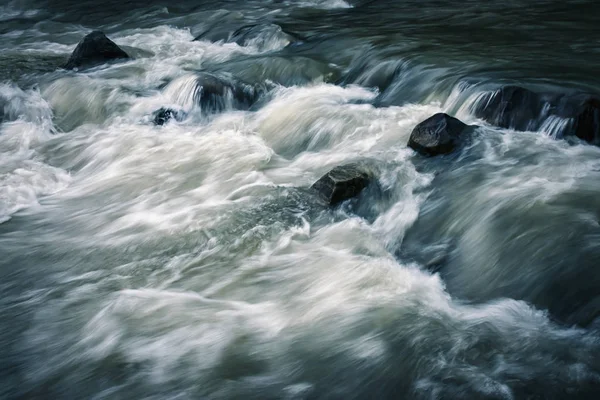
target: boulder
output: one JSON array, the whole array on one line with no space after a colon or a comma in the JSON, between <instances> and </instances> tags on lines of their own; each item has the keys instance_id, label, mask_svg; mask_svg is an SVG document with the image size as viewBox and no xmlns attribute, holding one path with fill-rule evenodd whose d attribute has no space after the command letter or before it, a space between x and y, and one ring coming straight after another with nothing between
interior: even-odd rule
<instances>
[{"instance_id":1,"label":"boulder","mask_svg":"<svg viewBox=\"0 0 600 400\"><path fill-rule=\"evenodd\" d=\"M186 117L186 113L180 110L176 110L169 108L163 107L153 113L152 116L154 124L160 126L164 125L172 119L174 119L177 121L181 121Z\"/></svg>"},{"instance_id":2,"label":"boulder","mask_svg":"<svg viewBox=\"0 0 600 400\"><path fill-rule=\"evenodd\" d=\"M79 43L71 55L64 69L87 68L102 64L112 60L123 59L128 59L129 55L126 53L100 31L94 31L83 38Z\"/></svg>"},{"instance_id":3,"label":"boulder","mask_svg":"<svg viewBox=\"0 0 600 400\"><path fill-rule=\"evenodd\" d=\"M282 48L297 40L294 37L284 32L280 26L272 23L264 23L266 24L246 25L234 31L228 41L230 42L234 42L241 46L255 45L262 50L266 49L270 46L280 43Z\"/></svg>"},{"instance_id":4,"label":"boulder","mask_svg":"<svg viewBox=\"0 0 600 400\"><path fill-rule=\"evenodd\" d=\"M496 91L486 94L476 106L474 111L476 116L483 119L492 124L504 128L508 128L523 131L538 129L540 117L546 103L540 95L527 89L517 86L505 86Z\"/></svg>"},{"instance_id":5,"label":"boulder","mask_svg":"<svg viewBox=\"0 0 600 400\"><path fill-rule=\"evenodd\" d=\"M444 113L438 113L418 124L412 132L409 141L407 145L422 155L431 156L450 153L454 150L458 143L464 130L468 126L461 121Z\"/></svg>"},{"instance_id":6,"label":"boulder","mask_svg":"<svg viewBox=\"0 0 600 400\"><path fill-rule=\"evenodd\" d=\"M248 109L257 99L259 95L259 90L253 86L249 85L230 77L220 76L207 73L200 73L197 79L195 99L203 111L208 112L220 112L226 109Z\"/></svg>"},{"instance_id":7,"label":"boulder","mask_svg":"<svg viewBox=\"0 0 600 400\"><path fill-rule=\"evenodd\" d=\"M475 115L496 126L523 131L528 130L538 130L548 118L553 117L568 119L572 122L556 133L557 137L575 136L592 144L600 145L600 99L585 93L565 94L537 93L518 86L505 86L496 91L488 93L479 101L474 110Z\"/></svg>"},{"instance_id":8,"label":"boulder","mask_svg":"<svg viewBox=\"0 0 600 400\"><path fill-rule=\"evenodd\" d=\"M336 167L327 173L311 186L312 189L316 190L323 199L330 205L336 205L344 201L357 196L367 187L372 179L371 174L363 167L357 164L350 164Z\"/></svg>"},{"instance_id":9,"label":"boulder","mask_svg":"<svg viewBox=\"0 0 600 400\"><path fill-rule=\"evenodd\" d=\"M574 125L573 134L579 138L595 145L600 145L600 99L596 98L589 98L580 109L578 113L574 118Z\"/></svg>"}]
</instances>

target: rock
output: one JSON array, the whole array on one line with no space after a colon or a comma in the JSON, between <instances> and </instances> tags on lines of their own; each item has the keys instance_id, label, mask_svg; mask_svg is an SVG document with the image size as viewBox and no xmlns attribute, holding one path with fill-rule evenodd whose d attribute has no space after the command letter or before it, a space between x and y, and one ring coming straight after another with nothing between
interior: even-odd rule
<instances>
[{"instance_id":1,"label":"rock","mask_svg":"<svg viewBox=\"0 0 600 400\"><path fill-rule=\"evenodd\" d=\"M275 48L277 47L282 48L297 40L294 37L284 32L280 26L272 23L264 23L266 24L246 25L234 31L228 41L230 42L234 42L241 46L256 45L259 49L264 50L271 47Z\"/></svg>"},{"instance_id":2,"label":"rock","mask_svg":"<svg viewBox=\"0 0 600 400\"><path fill-rule=\"evenodd\" d=\"M237 109L248 109L257 99L260 93L256 88L230 77L219 76L207 73L199 73L197 80L197 85L195 97L196 101L205 112L220 112L228 108Z\"/></svg>"},{"instance_id":3,"label":"rock","mask_svg":"<svg viewBox=\"0 0 600 400\"><path fill-rule=\"evenodd\" d=\"M3 98L3 96L0 96L0 123L2 123L4 121L6 112L5 109L6 108L7 108L8 103L8 99Z\"/></svg>"},{"instance_id":4,"label":"rock","mask_svg":"<svg viewBox=\"0 0 600 400\"><path fill-rule=\"evenodd\" d=\"M284 86L305 85L318 80L328 83L335 83L341 75L341 69L336 66L312 57L301 55L296 55L291 52L286 54L281 53L264 55L256 55L249 58L236 58L229 60L212 63L208 60L204 65L208 68L229 73L241 80L247 82L261 82L264 86L273 83Z\"/></svg>"},{"instance_id":5,"label":"rock","mask_svg":"<svg viewBox=\"0 0 600 400\"><path fill-rule=\"evenodd\" d=\"M165 124L171 120L171 119L175 119L177 121L181 121L185 118L186 114L185 112L179 110L175 110L170 108L165 108L163 107L153 113L153 121L155 125L159 125L161 126Z\"/></svg>"},{"instance_id":6,"label":"rock","mask_svg":"<svg viewBox=\"0 0 600 400\"><path fill-rule=\"evenodd\" d=\"M490 93L483 98L475 108L475 115L494 125L504 128L508 128L522 131L535 130L538 128L540 118L545 102L540 95L527 89L517 86L504 86L498 90Z\"/></svg>"},{"instance_id":7,"label":"rock","mask_svg":"<svg viewBox=\"0 0 600 400\"><path fill-rule=\"evenodd\" d=\"M290 44L298 42L298 39L292 35L283 31L280 26L272 23L258 23L260 24L245 25L232 32L227 24L220 25L218 24L211 27L207 31L203 32L195 37L194 41L203 40L207 40L212 42L223 41L230 43L235 43L241 46L255 45L260 51L280 49Z\"/></svg>"},{"instance_id":8,"label":"rock","mask_svg":"<svg viewBox=\"0 0 600 400\"><path fill-rule=\"evenodd\" d=\"M322 177L310 187L316 190L323 199L330 205L335 205L341 202L357 196L368 186L372 178L370 173L358 164L350 164L336 167Z\"/></svg>"},{"instance_id":9,"label":"rock","mask_svg":"<svg viewBox=\"0 0 600 400\"><path fill-rule=\"evenodd\" d=\"M126 53L100 31L94 31L83 38L79 43L71 55L64 69L86 68L102 64L112 60L123 59L128 59L129 55Z\"/></svg>"},{"instance_id":10,"label":"rock","mask_svg":"<svg viewBox=\"0 0 600 400\"><path fill-rule=\"evenodd\" d=\"M475 115L499 127L524 131L529 130L533 131L541 128L543 122L552 116L573 121L554 134L558 137L575 136L592 144L600 145L600 99L584 93L566 94L537 93L517 86L506 86L483 97L475 107Z\"/></svg>"},{"instance_id":11,"label":"rock","mask_svg":"<svg viewBox=\"0 0 600 400\"><path fill-rule=\"evenodd\" d=\"M409 141L407 145L422 155L433 156L452 152L458 143L462 133L467 126L462 121L443 113L438 113L418 124L412 132Z\"/></svg>"},{"instance_id":12,"label":"rock","mask_svg":"<svg viewBox=\"0 0 600 400\"><path fill-rule=\"evenodd\" d=\"M235 28L234 27L240 25L244 18L244 14L238 11L228 11L223 9L215 11L201 12L196 15L202 22L195 26L190 27L190 32L193 36L195 41L203 40L212 42L227 41L231 35Z\"/></svg>"},{"instance_id":13,"label":"rock","mask_svg":"<svg viewBox=\"0 0 600 400\"><path fill-rule=\"evenodd\" d=\"M574 127L573 134L579 138L595 145L600 145L600 99L596 98L589 98L583 105L578 114L574 118Z\"/></svg>"}]
</instances>

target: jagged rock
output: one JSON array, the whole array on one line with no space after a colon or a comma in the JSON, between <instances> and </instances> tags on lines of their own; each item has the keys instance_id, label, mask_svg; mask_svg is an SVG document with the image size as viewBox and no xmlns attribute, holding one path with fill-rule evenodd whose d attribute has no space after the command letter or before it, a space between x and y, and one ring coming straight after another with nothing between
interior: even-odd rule
<instances>
[{"instance_id":1,"label":"jagged rock","mask_svg":"<svg viewBox=\"0 0 600 400\"><path fill-rule=\"evenodd\" d=\"M155 125L159 125L161 126L165 124L171 120L171 119L175 119L177 121L181 121L186 117L186 113L180 110L176 110L169 108L165 108L163 107L153 113L153 121Z\"/></svg>"},{"instance_id":2,"label":"jagged rock","mask_svg":"<svg viewBox=\"0 0 600 400\"><path fill-rule=\"evenodd\" d=\"M363 167L357 164L350 164L336 167L330 171L313 184L312 188L317 191L322 198L330 205L335 205L341 202L357 196L368 186L372 178L371 174Z\"/></svg>"},{"instance_id":3,"label":"jagged rock","mask_svg":"<svg viewBox=\"0 0 600 400\"><path fill-rule=\"evenodd\" d=\"M128 59L129 55L126 53L100 31L94 31L83 38L79 43L71 55L64 69L86 68L102 64L112 60L123 59Z\"/></svg>"},{"instance_id":4,"label":"jagged rock","mask_svg":"<svg viewBox=\"0 0 600 400\"><path fill-rule=\"evenodd\" d=\"M422 155L433 156L452 152L458 143L462 133L467 126L461 121L444 113L438 113L418 124L412 132L407 145Z\"/></svg>"},{"instance_id":5,"label":"jagged rock","mask_svg":"<svg viewBox=\"0 0 600 400\"><path fill-rule=\"evenodd\" d=\"M479 103L475 108L475 115L485 120L494 125L504 128L508 128L522 131L538 129L540 115L544 107L545 102L539 94L518 86L504 86L498 90L487 94Z\"/></svg>"}]
</instances>

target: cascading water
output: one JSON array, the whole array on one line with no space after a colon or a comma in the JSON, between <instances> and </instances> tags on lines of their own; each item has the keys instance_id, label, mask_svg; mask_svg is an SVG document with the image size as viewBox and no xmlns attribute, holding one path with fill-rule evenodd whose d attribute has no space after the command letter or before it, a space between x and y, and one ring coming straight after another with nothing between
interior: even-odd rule
<instances>
[{"instance_id":1,"label":"cascading water","mask_svg":"<svg viewBox=\"0 0 600 400\"><path fill-rule=\"evenodd\" d=\"M181 1L83 2L28 0L0 4L0 318L0 397L10 399L370 399L596 399L600 394L600 180L600 148L580 139L582 128L595 129L600 33L597 28L598 5L591 1L435 1ZM427 158L406 147L412 130L422 121L443 111L471 125L469 137L451 154ZM352 163L365 163L376 176L377 186L333 208L324 203L310 186L332 168ZM71 72L62 68L78 42L92 30L101 30L131 57Z\"/></svg>"}]
</instances>

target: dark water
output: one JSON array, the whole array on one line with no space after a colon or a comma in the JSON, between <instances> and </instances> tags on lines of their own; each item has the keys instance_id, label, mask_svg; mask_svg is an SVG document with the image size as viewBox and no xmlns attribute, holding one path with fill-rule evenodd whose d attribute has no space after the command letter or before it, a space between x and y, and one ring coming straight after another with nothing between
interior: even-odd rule
<instances>
[{"instance_id":1,"label":"dark water","mask_svg":"<svg viewBox=\"0 0 600 400\"><path fill-rule=\"evenodd\" d=\"M592 1L318 1L4 1L0 8L0 398L14 399L597 399L600 388L600 148L575 139L561 140L572 121L563 115L543 115L533 131L522 132L496 126L478 118L475 110L485 104L485 94L509 84L559 98L600 95L600 4ZM325 208L306 188L334 166L364 160L376 168L381 193L366 191L359 199L334 209ZM442 110L476 127L469 142L448 156L425 159L406 146L414 125ZM254 85L261 97L251 108L239 109L225 101L225 112L211 113L194 102L197 75L207 72ZM61 69L81 37L99 28L134 58L77 72ZM185 118L154 127L151 114L162 106L180 110ZM239 45L226 40L241 27L260 23L259 33Z\"/></svg>"}]
</instances>

